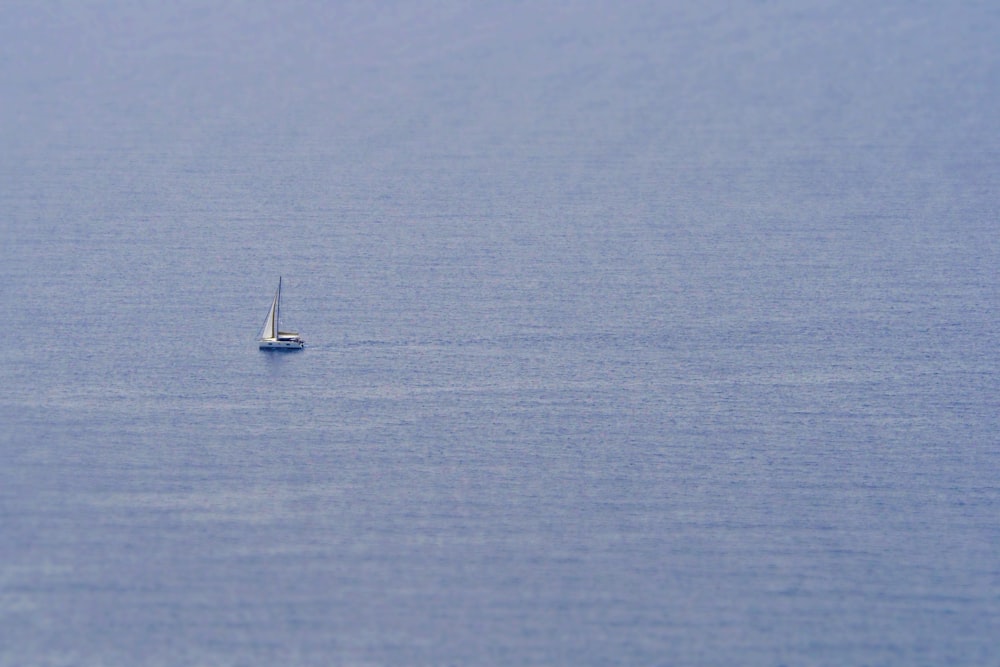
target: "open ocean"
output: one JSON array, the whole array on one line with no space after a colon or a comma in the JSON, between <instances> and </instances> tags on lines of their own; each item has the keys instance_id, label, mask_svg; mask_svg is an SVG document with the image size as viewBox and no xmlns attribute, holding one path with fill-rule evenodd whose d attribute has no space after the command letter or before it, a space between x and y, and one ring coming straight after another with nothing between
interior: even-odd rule
<instances>
[{"instance_id":1,"label":"open ocean","mask_svg":"<svg viewBox=\"0 0 1000 667\"><path fill-rule=\"evenodd\" d=\"M0 307L7 332L0 357L0 666L557 666L1000 665L1000 6L993 2L752 0L460 2L141 2L101 0L57 4L13 0L0 4ZM253 341L282 275L284 323L308 341L302 353L261 353Z\"/></svg>"}]
</instances>

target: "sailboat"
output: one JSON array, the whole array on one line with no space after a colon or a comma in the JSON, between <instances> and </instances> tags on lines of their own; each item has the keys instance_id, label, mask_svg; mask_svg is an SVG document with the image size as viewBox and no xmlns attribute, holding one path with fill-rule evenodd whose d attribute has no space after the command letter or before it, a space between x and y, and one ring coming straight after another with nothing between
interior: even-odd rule
<instances>
[{"instance_id":1,"label":"sailboat","mask_svg":"<svg viewBox=\"0 0 1000 667\"><path fill-rule=\"evenodd\" d=\"M281 287L281 278L279 275L279 283L266 318L262 326L258 337L259 349L265 350L291 350L302 349L306 345L297 332L279 331L279 322Z\"/></svg>"}]
</instances>

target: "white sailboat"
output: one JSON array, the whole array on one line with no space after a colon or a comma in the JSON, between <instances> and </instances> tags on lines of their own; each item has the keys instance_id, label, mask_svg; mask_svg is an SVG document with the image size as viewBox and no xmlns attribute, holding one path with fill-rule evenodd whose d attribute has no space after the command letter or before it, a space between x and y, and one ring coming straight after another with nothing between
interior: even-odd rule
<instances>
[{"instance_id":1,"label":"white sailboat","mask_svg":"<svg viewBox=\"0 0 1000 667\"><path fill-rule=\"evenodd\" d=\"M279 275L279 284L266 318L262 326L258 337L259 349L276 350L291 350L302 349L306 345L297 332L279 331L279 322L281 287L281 278Z\"/></svg>"}]
</instances>

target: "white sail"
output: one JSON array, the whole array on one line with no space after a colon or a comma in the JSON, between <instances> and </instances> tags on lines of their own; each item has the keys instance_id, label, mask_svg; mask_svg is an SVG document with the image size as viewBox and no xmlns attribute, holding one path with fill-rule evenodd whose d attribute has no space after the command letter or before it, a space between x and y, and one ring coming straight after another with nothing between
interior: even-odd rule
<instances>
[{"instance_id":1,"label":"white sail","mask_svg":"<svg viewBox=\"0 0 1000 667\"><path fill-rule=\"evenodd\" d=\"M280 295L280 278L279 280L279 287L276 292L266 318L261 328L259 338L262 339L276 339L278 330L278 315Z\"/></svg>"}]
</instances>

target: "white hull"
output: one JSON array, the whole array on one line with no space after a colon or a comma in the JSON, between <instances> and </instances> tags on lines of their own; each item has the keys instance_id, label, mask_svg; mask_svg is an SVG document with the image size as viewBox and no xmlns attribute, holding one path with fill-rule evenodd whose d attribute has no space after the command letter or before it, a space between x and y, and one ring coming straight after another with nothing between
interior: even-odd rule
<instances>
[{"instance_id":1,"label":"white hull","mask_svg":"<svg viewBox=\"0 0 1000 667\"><path fill-rule=\"evenodd\" d=\"M280 340L261 340L259 343L259 349L291 350L304 348L304 344L302 341Z\"/></svg>"}]
</instances>

